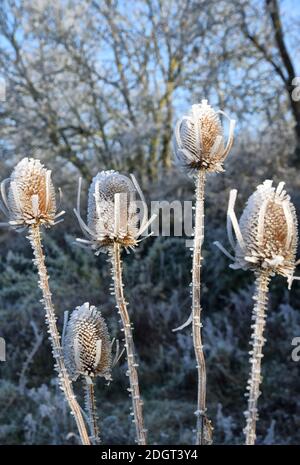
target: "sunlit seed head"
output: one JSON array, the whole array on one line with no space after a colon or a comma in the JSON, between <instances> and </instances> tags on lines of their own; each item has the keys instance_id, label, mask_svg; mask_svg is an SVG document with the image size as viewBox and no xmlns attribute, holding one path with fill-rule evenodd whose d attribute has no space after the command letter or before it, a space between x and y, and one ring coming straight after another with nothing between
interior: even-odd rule
<instances>
[{"instance_id":1,"label":"sunlit seed head","mask_svg":"<svg viewBox=\"0 0 300 465\"><path fill-rule=\"evenodd\" d=\"M207 100L202 100L200 104L192 105L189 113L181 118L176 125L174 141L174 149L177 160L180 165L191 174L195 174L198 170L202 169L209 172L216 172L223 171L222 165L230 150L233 142L233 131L235 122L229 118L224 112L214 110L207 102ZM224 131L219 114L223 114L230 122L228 140L225 147Z\"/></svg>"},{"instance_id":2,"label":"sunlit seed head","mask_svg":"<svg viewBox=\"0 0 300 465\"><path fill-rule=\"evenodd\" d=\"M256 190L249 198L243 213L239 221L239 225L243 240L242 246L237 240L235 254L236 266L244 268L266 270L286 276L292 276L295 266L295 261L298 238L297 225L297 219L295 209L289 197L283 187L284 183L280 183L276 190L272 185L272 181L267 180L262 184L258 186Z\"/></svg>"},{"instance_id":3,"label":"sunlit seed head","mask_svg":"<svg viewBox=\"0 0 300 465\"><path fill-rule=\"evenodd\" d=\"M115 243L127 249L127 251L137 245L140 240L140 236L144 233L147 238L147 232L150 225L158 215L154 214L148 219L148 208L142 191L138 183L133 174L131 174L131 179L115 171L102 171L96 175L93 179L89 189L88 200L87 223L82 219L80 208L81 178L79 182L77 201L77 207L74 211L85 238L77 238L77 243L83 247L91 248L97 255L102 252L110 254ZM140 200L136 200L138 195Z\"/></svg>"},{"instance_id":4,"label":"sunlit seed head","mask_svg":"<svg viewBox=\"0 0 300 465\"><path fill-rule=\"evenodd\" d=\"M66 333L63 346L65 361L68 371L72 379L76 380L80 375L91 378L99 376L109 380L111 377L111 367L112 363L111 344L107 326L99 310L95 307L86 303L78 307L73 311L67 324Z\"/></svg>"},{"instance_id":5,"label":"sunlit seed head","mask_svg":"<svg viewBox=\"0 0 300 465\"><path fill-rule=\"evenodd\" d=\"M56 207L55 190L51 178L51 172L44 167L39 160L29 158L24 158L15 167L9 179L3 182L2 189L2 197L6 207L7 207L10 224L16 227L32 225L33 224L44 224L48 226L52 225L55 219L56 211ZM8 190L6 195L5 183L8 183Z\"/></svg>"}]
</instances>

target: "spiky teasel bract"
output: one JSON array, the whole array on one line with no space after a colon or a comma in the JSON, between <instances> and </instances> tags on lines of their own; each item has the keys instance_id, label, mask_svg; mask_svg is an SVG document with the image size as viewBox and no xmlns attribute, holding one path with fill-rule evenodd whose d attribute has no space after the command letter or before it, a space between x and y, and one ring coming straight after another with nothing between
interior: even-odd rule
<instances>
[{"instance_id":1,"label":"spiky teasel bract","mask_svg":"<svg viewBox=\"0 0 300 465\"><path fill-rule=\"evenodd\" d=\"M76 239L82 244L92 248L97 255L100 252L108 252L110 248L115 242L127 248L131 248L137 245L139 236L147 229L152 219L147 222L147 210L145 200L142 192L134 176L131 176L132 180L116 171L110 170L100 172L94 177L89 189L88 198L87 225L85 224L80 215L80 201L81 179L79 185L77 207L74 211L77 217L82 230L87 239ZM144 210L144 214L139 224L139 207L137 199L137 194L139 194L142 204Z\"/></svg>"},{"instance_id":2,"label":"spiky teasel bract","mask_svg":"<svg viewBox=\"0 0 300 465\"><path fill-rule=\"evenodd\" d=\"M283 181L275 188L271 180L266 180L263 184L259 185L256 190L249 198L239 222L238 222L234 212L234 206L237 194L236 190L231 191L229 200L227 225L228 237L235 254L233 258L219 243L215 244L235 262L229 266L235 269L241 268L256 271L267 271L271 274L279 274L287 277L290 288L293 279L298 279L293 276L295 265L298 237L298 228L295 208L285 190ZM236 236L236 241L233 237L232 226Z\"/></svg>"},{"instance_id":3,"label":"spiky teasel bract","mask_svg":"<svg viewBox=\"0 0 300 465\"><path fill-rule=\"evenodd\" d=\"M196 104L192 106L188 114L183 116L177 123L175 130L174 145L175 154L179 165L186 169L188 173L194 175L200 170L204 170L207 172L218 172L223 171L223 163L229 153L233 143L233 134L235 121L229 118L226 113L220 110L215 111L208 103L207 100L202 100L200 104ZM221 122L220 115L224 115L229 121L229 133L227 142L225 145L224 130Z\"/></svg>"},{"instance_id":4,"label":"spiky teasel bract","mask_svg":"<svg viewBox=\"0 0 300 465\"><path fill-rule=\"evenodd\" d=\"M47 227L54 225L57 218L61 216L64 212L56 213L57 211L55 190L51 178L51 171L46 169L39 160L31 158L24 158L15 167L10 177L1 183L1 191L3 203L2 208L9 218L9 224L17 229L31 226L32 225L44 225Z\"/></svg>"},{"instance_id":5,"label":"spiky teasel bract","mask_svg":"<svg viewBox=\"0 0 300 465\"><path fill-rule=\"evenodd\" d=\"M93 378L97 376L103 377L108 380L111 380L112 357L112 348L107 326L99 310L95 307L88 304L90 303L85 303L79 306L73 311L67 324L64 340L63 347L66 365L70 375L71 379L75 381L80 375L84 377Z\"/></svg>"}]
</instances>

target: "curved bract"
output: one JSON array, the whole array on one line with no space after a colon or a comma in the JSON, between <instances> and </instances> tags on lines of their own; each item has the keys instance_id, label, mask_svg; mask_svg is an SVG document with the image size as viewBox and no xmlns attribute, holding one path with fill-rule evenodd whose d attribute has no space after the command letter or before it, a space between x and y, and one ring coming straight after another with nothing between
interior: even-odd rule
<instances>
[{"instance_id":1,"label":"curved bract","mask_svg":"<svg viewBox=\"0 0 300 465\"><path fill-rule=\"evenodd\" d=\"M238 223L234 211L234 206L237 194L236 190L231 191L229 200L227 228L229 240L234 251L233 263L231 267L235 269L249 269L253 271L266 271L270 274L279 274L287 277L290 286L295 277L293 275L296 263L295 262L298 238L298 226L295 208L285 190L283 181L275 188L271 180L267 180L259 186L249 199ZM235 233L236 239L233 238L232 227ZM224 250L220 244L216 243L220 248Z\"/></svg>"}]
</instances>

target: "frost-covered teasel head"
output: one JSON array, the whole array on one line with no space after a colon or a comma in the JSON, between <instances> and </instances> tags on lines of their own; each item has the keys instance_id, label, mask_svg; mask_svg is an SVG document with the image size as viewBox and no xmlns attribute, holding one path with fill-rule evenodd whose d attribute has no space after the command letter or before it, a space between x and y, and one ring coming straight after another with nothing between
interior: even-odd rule
<instances>
[{"instance_id":1,"label":"frost-covered teasel head","mask_svg":"<svg viewBox=\"0 0 300 465\"><path fill-rule=\"evenodd\" d=\"M57 209L55 191L51 178L51 171L46 169L39 160L31 158L24 158L15 167L10 177L1 183L2 209L9 219L9 224L16 228L21 228L36 224L44 225L48 227L53 225L58 217L65 212L56 213Z\"/></svg>"},{"instance_id":2,"label":"frost-covered teasel head","mask_svg":"<svg viewBox=\"0 0 300 465\"><path fill-rule=\"evenodd\" d=\"M209 172L218 172L223 171L223 163L229 152L233 143L233 136L235 121L231 119L221 110L216 111L208 104L207 100L202 100L200 104L196 104L192 106L188 114L183 116L177 123L175 130L174 143L174 150L176 158L180 166L184 168L189 174L193 175L200 169ZM227 143L225 143L224 130L221 122L220 115L222 115L229 120L229 131Z\"/></svg>"},{"instance_id":3,"label":"frost-covered teasel head","mask_svg":"<svg viewBox=\"0 0 300 465\"><path fill-rule=\"evenodd\" d=\"M297 262L295 262L298 238L298 229L295 208L285 190L283 182L279 183L278 188L273 187L271 180L266 180L263 184L259 185L256 190L249 198L239 222L237 220L234 211L234 206L237 194L236 190L231 190L228 209L227 224L228 236L235 253L234 257L230 256L220 244L216 243L222 251L231 257L235 262L230 266L235 269L249 269L255 271L266 271L272 274L279 274L288 278L289 286L295 278L293 274ZM232 226L235 233L236 241L233 236Z\"/></svg>"},{"instance_id":4,"label":"frost-covered teasel head","mask_svg":"<svg viewBox=\"0 0 300 465\"><path fill-rule=\"evenodd\" d=\"M112 355L112 347L106 323L97 308L88 304L90 303L85 303L81 306L77 307L72 313L66 326L65 335L63 339L63 348L66 366L72 380L76 380L81 375L88 378L93 378L97 376L103 377L108 380L111 380Z\"/></svg>"},{"instance_id":5,"label":"frost-covered teasel head","mask_svg":"<svg viewBox=\"0 0 300 465\"><path fill-rule=\"evenodd\" d=\"M99 172L93 179L89 189L88 200L87 225L82 219L80 213L80 201L81 179L79 185L77 207L74 211L84 234L87 239L76 239L82 244L92 248L97 255L100 252L107 252L114 242L116 242L127 248L131 248L137 245L139 236L147 229L149 225L156 215L153 215L149 221L147 221L147 208L143 194L136 180L132 174L131 178L111 170ZM140 221L140 210L139 206L142 206L143 213L143 217ZM137 201L137 193L140 197L141 203Z\"/></svg>"},{"instance_id":6,"label":"frost-covered teasel head","mask_svg":"<svg viewBox=\"0 0 300 465\"><path fill-rule=\"evenodd\" d=\"M89 189L87 223L88 228L93 231L95 236L101 240L119 240L129 244L134 244L138 229L138 219L136 201L136 190L131 180L127 177L116 172L110 171L106 171L97 174L92 183Z\"/></svg>"}]
</instances>

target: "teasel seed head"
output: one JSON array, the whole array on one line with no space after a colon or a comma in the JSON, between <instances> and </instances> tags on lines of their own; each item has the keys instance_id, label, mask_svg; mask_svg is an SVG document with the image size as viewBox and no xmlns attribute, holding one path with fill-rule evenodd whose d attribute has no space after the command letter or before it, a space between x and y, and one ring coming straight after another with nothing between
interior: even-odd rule
<instances>
[{"instance_id":1,"label":"teasel seed head","mask_svg":"<svg viewBox=\"0 0 300 465\"><path fill-rule=\"evenodd\" d=\"M66 327L65 334L63 341L63 348L66 366L71 379L75 381L80 375L86 378L93 378L97 376L103 377L108 380L111 380L112 355L112 347L108 331L107 326L99 310L95 307L85 302L82 306L78 306L72 313Z\"/></svg>"},{"instance_id":2,"label":"teasel seed head","mask_svg":"<svg viewBox=\"0 0 300 465\"><path fill-rule=\"evenodd\" d=\"M180 166L184 168L190 175L194 175L201 169L207 172L218 172L223 171L223 163L229 153L233 143L233 134L235 121L229 118L226 113L220 110L216 111L208 104L207 100L202 100L200 104L196 104L192 106L188 114L183 116L177 123L175 130L174 145L174 150L176 158ZM229 133L227 142L225 146L224 132L221 121L220 115L224 115L229 121Z\"/></svg>"},{"instance_id":3,"label":"teasel seed head","mask_svg":"<svg viewBox=\"0 0 300 465\"><path fill-rule=\"evenodd\" d=\"M113 244L116 242L127 248L132 248L137 245L139 236L145 231L157 215L153 215L147 222L147 208L143 194L135 178L132 174L130 178L112 170L100 172L94 177L89 189L88 200L87 225L85 224L80 215L80 199L81 181L80 179L77 204L77 209L74 210L82 230L87 239L77 239L82 245L90 247L94 250L97 255L100 252L108 252ZM140 222L139 213L139 207L137 199L137 193L140 196L144 213L143 217Z\"/></svg>"},{"instance_id":4,"label":"teasel seed head","mask_svg":"<svg viewBox=\"0 0 300 465\"><path fill-rule=\"evenodd\" d=\"M55 220L65 212L56 213L56 201L55 190L51 178L51 171L46 169L39 160L31 158L24 158L17 164L12 173L10 178L3 181L1 185L2 205L2 209L9 219L9 224L17 229L36 224L44 225L49 227L55 224Z\"/></svg>"},{"instance_id":5,"label":"teasel seed head","mask_svg":"<svg viewBox=\"0 0 300 465\"><path fill-rule=\"evenodd\" d=\"M278 274L287 277L290 288L293 279L298 279L293 276L296 264L296 255L298 239L298 228L295 208L285 190L283 181L275 188L272 180L265 180L250 197L238 224L234 211L234 207L237 191L232 189L230 195L227 226L229 239L235 253L234 262L231 267L235 269L241 268L259 272L265 271L271 275ZM232 237L232 225L236 236L236 242Z\"/></svg>"}]
</instances>

